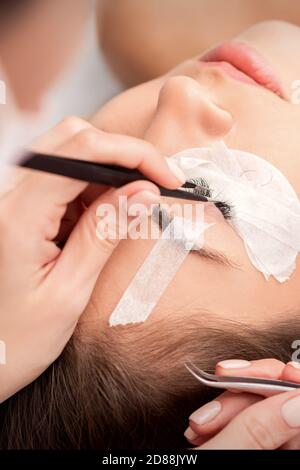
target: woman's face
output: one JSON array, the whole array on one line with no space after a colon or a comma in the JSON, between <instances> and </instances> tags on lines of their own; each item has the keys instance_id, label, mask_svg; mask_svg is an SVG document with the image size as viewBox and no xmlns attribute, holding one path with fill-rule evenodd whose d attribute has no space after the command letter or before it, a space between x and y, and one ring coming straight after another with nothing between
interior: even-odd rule
<instances>
[{"instance_id":1,"label":"woman's face","mask_svg":"<svg viewBox=\"0 0 300 470\"><path fill-rule=\"evenodd\" d=\"M206 146L223 139L228 147L255 153L277 167L288 179L300 198L300 160L298 156L300 144L300 106L292 102L296 96L293 84L300 76L300 63L297 46L300 42L300 28L289 24L278 22L266 22L254 26L237 37L232 41L248 45L263 57L273 71L271 75L265 68L256 67L255 75L256 81L264 82L264 86L259 86L224 63L229 61L243 70L246 58L253 53L242 49L238 53L230 46L226 46L213 56L208 57L209 62L201 62L198 58L185 62L166 76L133 89L114 99L94 119L94 124L110 132L124 133L146 139L157 146L167 156L187 148ZM272 278L268 282L254 267L247 256L243 242L224 218L217 211L205 210L205 222L214 223L206 232L204 248L223 256L216 258L191 252L163 295L150 319L170 313L180 315L190 309L204 313L213 313L228 319L257 324L298 307L300 300L300 263L289 281L280 284ZM123 240L100 276L89 311L90 315L107 319L119 300L153 244L150 240ZM253 71L246 70L253 78Z\"/></svg>"}]
</instances>

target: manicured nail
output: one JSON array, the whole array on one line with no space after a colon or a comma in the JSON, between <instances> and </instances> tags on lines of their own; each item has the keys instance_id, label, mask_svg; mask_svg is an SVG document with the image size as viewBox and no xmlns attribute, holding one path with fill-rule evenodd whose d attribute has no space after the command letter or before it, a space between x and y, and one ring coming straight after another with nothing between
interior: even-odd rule
<instances>
[{"instance_id":1,"label":"manicured nail","mask_svg":"<svg viewBox=\"0 0 300 470\"><path fill-rule=\"evenodd\" d=\"M187 440L192 441L196 440L198 437L198 435L189 427L188 427L185 432L184 435Z\"/></svg>"},{"instance_id":2,"label":"manicured nail","mask_svg":"<svg viewBox=\"0 0 300 470\"><path fill-rule=\"evenodd\" d=\"M287 365L291 366L296 369L300 369L300 363L295 361L292 361L287 364Z\"/></svg>"},{"instance_id":3,"label":"manicured nail","mask_svg":"<svg viewBox=\"0 0 300 470\"><path fill-rule=\"evenodd\" d=\"M219 361L218 366L225 369L240 369L247 368L251 366L251 362L244 360L226 360L224 361L220 362Z\"/></svg>"},{"instance_id":4,"label":"manicured nail","mask_svg":"<svg viewBox=\"0 0 300 470\"><path fill-rule=\"evenodd\" d=\"M170 170L173 174L179 181L182 186L186 181L186 176L176 163L169 158L166 158L166 160Z\"/></svg>"},{"instance_id":5,"label":"manicured nail","mask_svg":"<svg viewBox=\"0 0 300 470\"><path fill-rule=\"evenodd\" d=\"M281 414L287 425L293 428L295 428L300 427L300 395L296 396L296 397L292 398L286 402L284 404L281 409Z\"/></svg>"},{"instance_id":6,"label":"manicured nail","mask_svg":"<svg viewBox=\"0 0 300 470\"><path fill-rule=\"evenodd\" d=\"M222 408L221 404L220 402L215 400L209 403L208 403L192 414L189 419L199 426L201 426L213 420L220 412Z\"/></svg>"},{"instance_id":7,"label":"manicured nail","mask_svg":"<svg viewBox=\"0 0 300 470\"><path fill-rule=\"evenodd\" d=\"M150 191L144 190L139 192L128 198L127 206L128 208L128 212L132 206L136 204L140 204L145 206L145 212L153 205L159 204L160 200L160 195Z\"/></svg>"}]
</instances>

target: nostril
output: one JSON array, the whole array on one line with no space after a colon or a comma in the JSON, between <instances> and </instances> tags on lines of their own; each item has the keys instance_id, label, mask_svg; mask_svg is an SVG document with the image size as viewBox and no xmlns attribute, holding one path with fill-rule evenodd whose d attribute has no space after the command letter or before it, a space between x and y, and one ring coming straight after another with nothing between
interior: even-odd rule
<instances>
[{"instance_id":1,"label":"nostril","mask_svg":"<svg viewBox=\"0 0 300 470\"><path fill-rule=\"evenodd\" d=\"M184 76L176 76L168 79L165 83L161 90L158 105L158 111L168 111L175 118L187 126L192 127L197 126L199 131L206 136L213 139L223 137L228 134L233 126L233 119L230 113L216 104L206 90L194 79Z\"/></svg>"},{"instance_id":2,"label":"nostril","mask_svg":"<svg viewBox=\"0 0 300 470\"><path fill-rule=\"evenodd\" d=\"M199 123L204 132L209 136L213 138L221 138L225 136L229 133L233 126L233 118L231 114L218 106L211 102L209 106L203 107L199 113Z\"/></svg>"},{"instance_id":3,"label":"nostril","mask_svg":"<svg viewBox=\"0 0 300 470\"><path fill-rule=\"evenodd\" d=\"M155 114L144 134L145 139L158 146L163 153L167 155L175 153L186 148L205 146L217 140L221 140L229 133L233 126L233 119L230 113L219 106L213 101L212 90L208 91L197 81L189 77L183 76L169 77L164 84L161 90Z\"/></svg>"}]
</instances>

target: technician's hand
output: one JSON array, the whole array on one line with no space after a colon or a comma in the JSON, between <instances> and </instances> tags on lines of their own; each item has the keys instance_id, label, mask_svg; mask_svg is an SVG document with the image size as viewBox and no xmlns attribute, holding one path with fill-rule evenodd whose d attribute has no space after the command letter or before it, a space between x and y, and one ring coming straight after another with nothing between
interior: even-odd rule
<instances>
[{"instance_id":1,"label":"technician's hand","mask_svg":"<svg viewBox=\"0 0 300 470\"><path fill-rule=\"evenodd\" d=\"M134 182L120 189L105 190L83 214L69 236L63 249L59 249L55 241L61 228L61 222L70 203L78 198L88 185L82 182L53 175L18 168L13 175L13 179L0 195L0 339L6 343L6 365L0 365L0 402L6 399L40 375L60 354L71 336L78 321L88 302L99 274L119 241L107 238L100 240L96 235L96 208L103 203L109 203L117 209L119 196L128 196L128 207L135 203L143 203L148 207L159 201L159 191L155 184L144 181ZM182 183L168 165L166 160L151 144L130 137L103 133L79 118L70 118L65 120L37 142L35 148L45 152L100 162L112 163L139 169L154 181L169 188L179 187Z\"/></svg>"},{"instance_id":2,"label":"technician's hand","mask_svg":"<svg viewBox=\"0 0 300 470\"><path fill-rule=\"evenodd\" d=\"M188 440L200 449L300 449L300 388L299 390L283 393L266 398L256 394L246 393L234 393L227 391L211 402L205 405L190 416L189 427L185 434ZM216 374L221 375L264 377L290 381L300 383L300 369L298 364L292 363L285 364L274 359L266 359L252 362L247 364L247 361L233 361L235 365L230 361L225 361L217 365ZM240 368L236 367L240 364Z\"/></svg>"}]
</instances>

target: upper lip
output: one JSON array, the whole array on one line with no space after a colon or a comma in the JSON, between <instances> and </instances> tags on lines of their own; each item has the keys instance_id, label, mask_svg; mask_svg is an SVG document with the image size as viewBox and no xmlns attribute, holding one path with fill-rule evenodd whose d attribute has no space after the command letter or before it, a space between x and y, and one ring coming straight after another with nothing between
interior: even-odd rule
<instances>
[{"instance_id":1,"label":"upper lip","mask_svg":"<svg viewBox=\"0 0 300 470\"><path fill-rule=\"evenodd\" d=\"M240 42L233 41L231 42L226 42L210 51L199 59L203 62L227 62L254 80L259 85L278 95L279 97L284 98L283 88L279 80L270 66L264 58L254 49L247 44Z\"/></svg>"}]
</instances>

